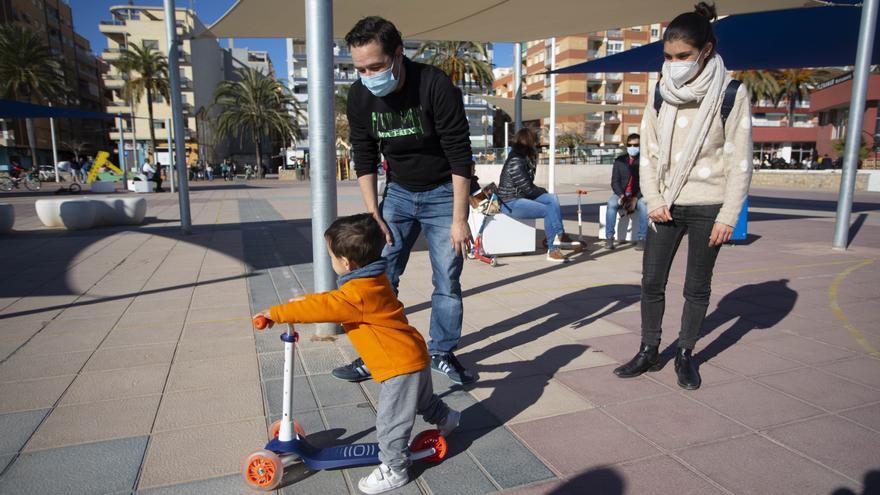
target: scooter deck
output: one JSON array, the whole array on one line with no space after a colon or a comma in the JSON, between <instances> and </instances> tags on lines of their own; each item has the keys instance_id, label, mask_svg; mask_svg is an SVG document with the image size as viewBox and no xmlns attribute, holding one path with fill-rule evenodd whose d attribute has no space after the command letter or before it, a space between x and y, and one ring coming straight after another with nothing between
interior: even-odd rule
<instances>
[{"instance_id":1,"label":"scooter deck","mask_svg":"<svg viewBox=\"0 0 880 495\"><path fill-rule=\"evenodd\" d=\"M276 438L269 442L265 448L280 455L291 454L297 455L311 470L324 470L371 465L381 463L378 456L379 450L378 443L364 443L321 448L315 447L302 438L284 442Z\"/></svg>"}]
</instances>

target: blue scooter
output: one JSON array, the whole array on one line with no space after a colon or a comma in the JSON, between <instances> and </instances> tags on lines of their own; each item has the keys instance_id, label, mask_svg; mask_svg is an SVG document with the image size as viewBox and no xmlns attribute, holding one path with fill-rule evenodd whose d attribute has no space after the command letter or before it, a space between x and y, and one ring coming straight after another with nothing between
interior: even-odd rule
<instances>
[{"instance_id":1,"label":"blue scooter","mask_svg":"<svg viewBox=\"0 0 880 495\"><path fill-rule=\"evenodd\" d=\"M284 361L282 417L271 426L269 433L272 438L263 449L256 450L247 457L242 468L242 475L246 484L256 491L271 491L277 489L283 478L285 469L301 461L311 470L316 471L380 464L378 443L365 443L319 448L309 443L301 426L291 417L293 392L294 348L299 336L290 324L287 332L280 336L284 344ZM447 443L438 429L431 429L419 433L410 444L411 459L429 462L439 462L447 455ZM275 323L260 314L254 318L254 329L261 330L271 327Z\"/></svg>"}]
</instances>

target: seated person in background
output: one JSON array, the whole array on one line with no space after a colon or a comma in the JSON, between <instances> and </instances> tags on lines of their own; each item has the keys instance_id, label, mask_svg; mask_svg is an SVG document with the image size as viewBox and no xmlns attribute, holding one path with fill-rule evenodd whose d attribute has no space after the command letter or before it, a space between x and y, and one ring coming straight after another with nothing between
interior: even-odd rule
<instances>
[{"instance_id":1,"label":"seated person in background","mask_svg":"<svg viewBox=\"0 0 880 495\"><path fill-rule=\"evenodd\" d=\"M561 210L557 196L534 184L537 153L537 137L533 129L522 128L515 134L511 152L504 164L499 181L498 195L502 202L501 212L513 217L522 219L543 218L548 250L546 260L553 262L564 262L568 260L559 249L579 249L583 247L577 242L572 242L564 232Z\"/></svg>"},{"instance_id":2,"label":"seated person in background","mask_svg":"<svg viewBox=\"0 0 880 495\"><path fill-rule=\"evenodd\" d=\"M639 230L635 250L643 251L647 233L648 215L647 206L639 187L639 164L640 136L636 134L630 134L627 139L627 154L617 157L613 165L611 185L614 194L608 200L606 215L606 235L605 248L611 250L615 248L614 240L618 209L622 208L626 209L626 214L630 214L637 208L639 215Z\"/></svg>"}]
</instances>

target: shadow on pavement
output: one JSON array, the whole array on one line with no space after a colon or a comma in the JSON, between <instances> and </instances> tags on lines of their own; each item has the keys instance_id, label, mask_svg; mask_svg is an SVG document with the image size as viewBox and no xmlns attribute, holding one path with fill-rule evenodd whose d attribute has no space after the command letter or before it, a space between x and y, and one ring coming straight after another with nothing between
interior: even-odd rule
<instances>
[{"instance_id":1,"label":"shadow on pavement","mask_svg":"<svg viewBox=\"0 0 880 495\"><path fill-rule=\"evenodd\" d=\"M866 473L864 477L863 490L860 494L854 492L848 488L839 488L829 495L874 495L880 494L880 470L871 470Z\"/></svg>"},{"instance_id":2,"label":"shadow on pavement","mask_svg":"<svg viewBox=\"0 0 880 495\"><path fill-rule=\"evenodd\" d=\"M781 279L742 286L725 295L719 302L715 310L706 317L700 335L701 339L731 321L735 321L731 326L695 355L696 364L708 362L734 345L751 331L758 329L770 329L780 322L793 310L799 294L788 286L789 279ZM664 349L660 362L660 367L664 366L676 353L678 338ZM767 307L766 312L755 313L756 300L758 305Z\"/></svg>"},{"instance_id":3,"label":"shadow on pavement","mask_svg":"<svg viewBox=\"0 0 880 495\"><path fill-rule=\"evenodd\" d=\"M547 495L581 495L585 494L608 495L621 495L625 493L626 484L623 478L616 469L609 467L603 467L589 470L565 481L563 484L547 493Z\"/></svg>"}]
</instances>

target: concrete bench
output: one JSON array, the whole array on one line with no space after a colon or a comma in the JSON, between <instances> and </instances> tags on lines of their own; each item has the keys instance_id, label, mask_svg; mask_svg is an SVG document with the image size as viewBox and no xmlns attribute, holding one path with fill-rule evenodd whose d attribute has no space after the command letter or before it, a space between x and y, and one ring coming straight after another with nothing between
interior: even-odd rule
<instances>
[{"instance_id":1,"label":"concrete bench","mask_svg":"<svg viewBox=\"0 0 880 495\"><path fill-rule=\"evenodd\" d=\"M131 191L138 193L150 193L154 192L155 188L155 182L148 180L144 174L136 174L133 179L128 180L127 188Z\"/></svg>"},{"instance_id":2,"label":"concrete bench","mask_svg":"<svg viewBox=\"0 0 880 495\"><path fill-rule=\"evenodd\" d=\"M529 253L535 252L536 246L536 228L534 219L516 219L500 212L492 216L488 222L484 231L482 240L485 253L492 255ZM477 237L485 216L472 208L468 220L473 237Z\"/></svg>"},{"instance_id":3,"label":"concrete bench","mask_svg":"<svg viewBox=\"0 0 880 495\"><path fill-rule=\"evenodd\" d=\"M36 201L35 206L38 218L46 227L63 227L69 230L82 230L100 226L123 225L138 225L143 222L146 212L146 200L142 198L125 197L119 198L84 197L72 199L42 199Z\"/></svg>"},{"instance_id":4,"label":"concrete bench","mask_svg":"<svg viewBox=\"0 0 880 495\"><path fill-rule=\"evenodd\" d=\"M631 214L621 217L617 214L617 224L615 230L615 234L616 240L623 241L632 241L634 234L637 236L640 224L638 209ZM605 225L606 223L607 205L601 205L599 208L599 226L598 239L606 239Z\"/></svg>"},{"instance_id":5,"label":"concrete bench","mask_svg":"<svg viewBox=\"0 0 880 495\"><path fill-rule=\"evenodd\" d=\"M0 203L0 234L3 234L11 232L15 222L15 213L13 204Z\"/></svg>"},{"instance_id":6,"label":"concrete bench","mask_svg":"<svg viewBox=\"0 0 880 495\"><path fill-rule=\"evenodd\" d=\"M95 181L90 184L90 191L94 193L111 193L116 191L116 182L106 181Z\"/></svg>"}]
</instances>

